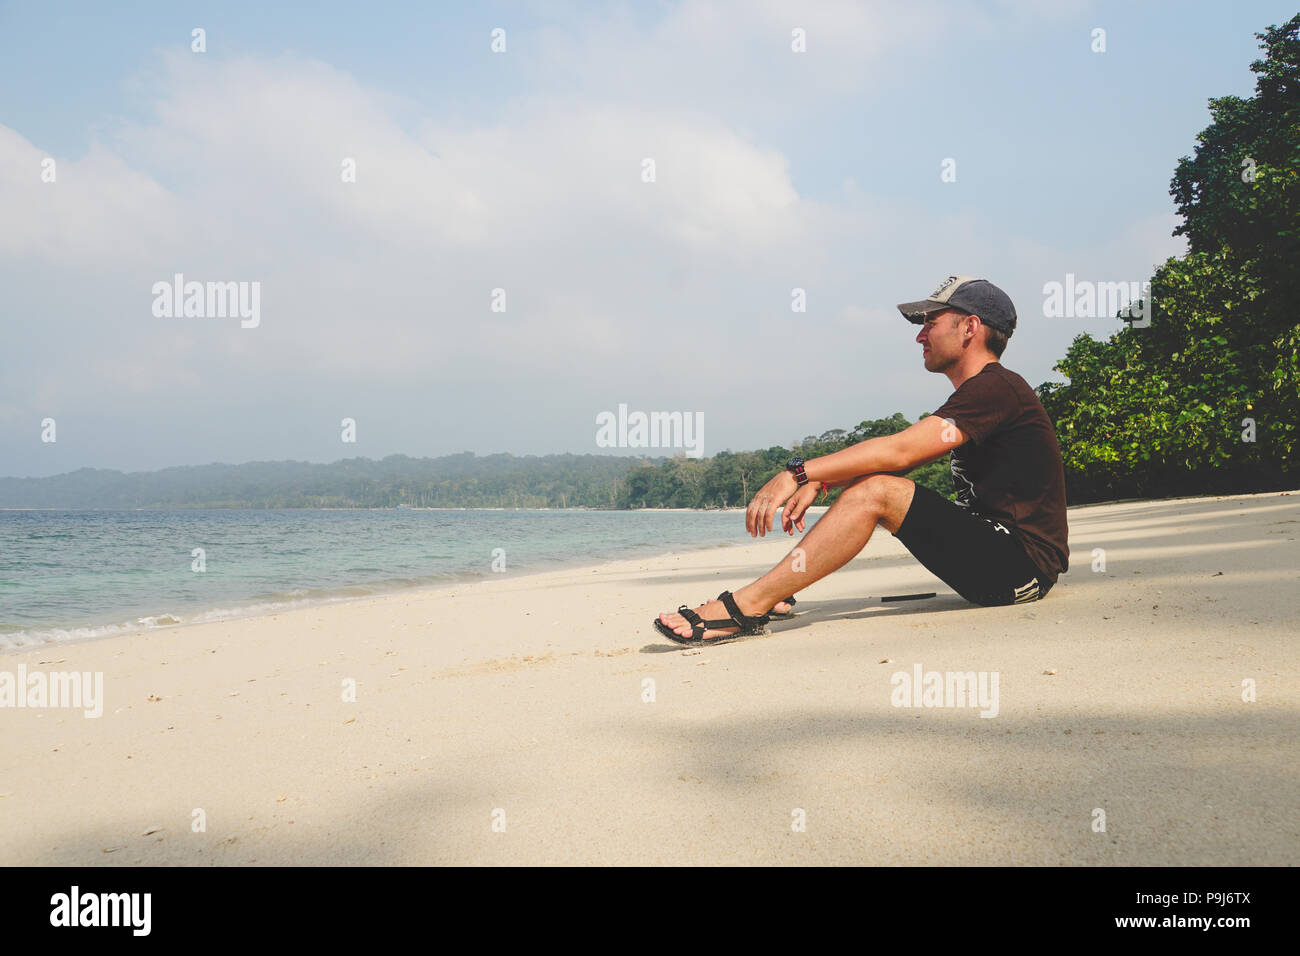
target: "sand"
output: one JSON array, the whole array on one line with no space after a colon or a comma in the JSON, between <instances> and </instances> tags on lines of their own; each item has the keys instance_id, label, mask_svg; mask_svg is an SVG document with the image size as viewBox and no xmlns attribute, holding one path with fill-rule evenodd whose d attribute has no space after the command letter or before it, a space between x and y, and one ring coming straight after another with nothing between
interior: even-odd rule
<instances>
[{"instance_id":1,"label":"sand","mask_svg":"<svg viewBox=\"0 0 1300 956\"><path fill-rule=\"evenodd\" d=\"M1072 569L1042 603L988 610L965 603L880 530L857 561L800 594L799 616L758 637L692 652L665 642L649 625L654 614L745 583L783 556L793 541L782 534L738 546L527 576L502 575L471 585L0 655L0 670L103 672L105 706L97 720L68 709L0 709L0 864L889 864L1294 865L1300 849L1300 665L1294 644L1300 612L1300 493L1111 504L1070 509ZM997 674L998 714L982 718L977 707L894 707L892 674L927 671ZM935 590L935 599L882 605L880 595ZM1105 570L1094 570L1094 549L1105 549ZM356 681L355 702L343 700L346 680ZM1254 701L1243 700L1243 681L1254 681Z\"/></svg>"}]
</instances>

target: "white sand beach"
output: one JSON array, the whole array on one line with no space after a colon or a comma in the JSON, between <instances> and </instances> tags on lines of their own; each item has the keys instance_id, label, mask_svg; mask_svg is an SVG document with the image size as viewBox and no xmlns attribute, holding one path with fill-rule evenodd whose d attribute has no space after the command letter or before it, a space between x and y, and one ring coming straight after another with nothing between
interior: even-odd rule
<instances>
[{"instance_id":1,"label":"white sand beach","mask_svg":"<svg viewBox=\"0 0 1300 956\"><path fill-rule=\"evenodd\" d=\"M0 863L25 865L520 864L878 864L1291 865L1300 857L1300 654L1300 493L1119 503L1070 509L1072 568L1041 603L981 609L957 597L881 530L851 565L799 594L798 618L771 624L768 635L691 651L666 642L649 625L654 615L748 582L793 546L785 534L738 546L481 583L0 655L0 670L103 672L105 705L98 719L67 709L0 708ZM891 674L929 671L997 674L997 716L982 717L975 707L893 707ZM879 596L937 590L932 600L881 605ZM356 681L356 702L343 700L344 681ZM1106 569L1093 571L1094 549L1104 549ZM1254 681L1256 700L1243 701L1243 681Z\"/></svg>"}]
</instances>

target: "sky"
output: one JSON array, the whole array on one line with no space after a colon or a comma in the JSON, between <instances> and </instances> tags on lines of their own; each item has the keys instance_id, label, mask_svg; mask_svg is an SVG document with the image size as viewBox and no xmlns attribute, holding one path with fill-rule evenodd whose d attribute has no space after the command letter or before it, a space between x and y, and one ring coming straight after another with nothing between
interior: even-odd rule
<instances>
[{"instance_id":1,"label":"sky","mask_svg":"<svg viewBox=\"0 0 1300 956\"><path fill-rule=\"evenodd\" d=\"M1179 157L1192 153L1212 96L1253 94L1257 33L1297 12L1272 2L790 2L739 0L625 3L214 3L0 3L0 476L43 476L89 467L137 471L208 462L486 453L673 454L671 449L608 448L598 443L597 417L617 410L680 412L702 423L702 453L768 447L900 412L912 420L940 406L953 389L946 376L925 372L915 331L894 305L927 296L949 274L985 276L1012 296L1020 321L1001 361L1033 385L1064 379L1053 367L1080 333L1104 338L1123 326L1116 318L1045 315L1045 283L1144 281L1164 259L1185 252L1168 186ZM191 315L159 299L178 273L201 285L231 282L257 297L257 314Z\"/></svg>"}]
</instances>

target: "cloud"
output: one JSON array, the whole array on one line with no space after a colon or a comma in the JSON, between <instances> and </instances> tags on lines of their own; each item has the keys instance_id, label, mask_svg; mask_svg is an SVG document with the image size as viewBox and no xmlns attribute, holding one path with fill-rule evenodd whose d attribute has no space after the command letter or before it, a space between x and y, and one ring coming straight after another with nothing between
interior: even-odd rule
<instances>
[{"instance_id":1,"label":"cloud","mask_svg":"<svg viewBox=\"0 0 1300 956\"><path fill-rule=\"evenodd\" d=\"M726 300L716 286L746 274L817 258L835 211L799 199L784 158L711 121L606 106L571 96L525 102L491 126L467 129L429 124L410 134L349 76L320 63L293 57L222 62L181 55L168 57L166 79L151 123L117 128L113 147L97 144L83 159L62 163L58 184L11 185L22 211L0 232L7 247L76 270L113 263L132 282L130 294L110 292L124 344L162 334L144 291L177 272L200 281L261 281L264 323L255 333L227 326L225 340L194 329L213 346L209 361L231 358L284 370L305 354L317 370L410 373L448 362L447 337L480 360L536 359L543 339L567 340L570 354L583 354L591 329L605 329L589 343L599 351L644 347L647 332L697 323L679 291L702 279L713 304ZM7 164L37 170L40 151L7 130L3 142ZM488 311L493 288L507 289L507 314ZM435 348L391 349L391 342L415 336ZM355 160L357 182L342 181L343 160ZM655 181L642 181L645 160L655 163ZM43 216L41 201L62 210L58 216Z\"/></svg>"},{"instance_id":2,"label":"cloud","mask_svg":"<svg viewBox=\"0 0 1300 956\"><path fill-rule=\"evenodd\" d=\"M906 324L892 325L891 303L925 291L973 249L997 266L1001 249L1025 241L964 211L935 223L916 216L894 181L870 190L847 178L841 190L819 200L795 181L786 136L807 112L853 103L843 122L861 123L876 81L939 37L979 25L978 17L925 2L899 5L692 2L663 7L648 24L640 7L593 19L560 9L551 26L510 40L525 86L486 115L411 117L411 103L314 57L163 54L136 87L147 94L146 118L109 124L83 157L58 157L58 183L40 183L41 146L0 126L1 272L10 307L24 315L7 344L25 360L0 384L0 420L15 429L57 402L64 415L96 416L105 428L132 429L142 401L152 402L166 461L330 456L339 450L311 443L311 428L359 406L399 421L361 453L450 451L409 424L422 419L432 435L480 436L477 450L518 448L524 419L542 450L573 448L598 411L627 400L637 407L708 411L712 439L738 448L833 424L854 424L872 410L914 356ZM180 272L193 281L260 281L263 322L242 330L237 320L153 317L151 286ZM823 404L771 409L771 382L813 378ZM808 54L790 52L792 28L808 29ZM808 314L789 310L794 286L808 290ZM506 290L507 312L490 309L497 288ZM1042 269L1004 265L1013 279ZM1125 242L1145 249L1140 223ZM356 182L341 177L346 160L355 160ZM654 162L655 182L642 180L647 158ZM864 365L887 368L864 383ZM262 433L256 413L277 418Z\"/></svg>"},{"instance_id":3,"label":"cloud","mask_svg":"<svg viewBox=\"0 0 1300 956\"><path fill-rule=\"evenodd\" d=\"M179 220L173 198L159 184L98 142L84 157L76 159L53 158L13 130L0 125L0 208L6 211L0 223L0 256L50 260L81 268L110 268L148 248L158 248L175 236Z\"/></svg>"},{"instance_id":4,"label":"cloud","mask_svg":"<svg viewBox=\"0 0 1300 956\"><path fill-rule=\"evenodd\" d=\"M832 0L811 4L797 0L702 0L664 5L659 18L646 24L626 11L596 19L579 17L574 9L552 8L552 25L539 31L535 39L514 45L511 54L523 58L526 76L538 83L599 90L623 103L657 104L677 111L704 105L742 126L778 115L826 106L827 99L866 93L901 60L915 61L929 52L935 39L972 21L971 15L945 4L923 0L906 4ZM803 53L793 52L794 30L802 31Z\"/></svg>"}]
</instances>

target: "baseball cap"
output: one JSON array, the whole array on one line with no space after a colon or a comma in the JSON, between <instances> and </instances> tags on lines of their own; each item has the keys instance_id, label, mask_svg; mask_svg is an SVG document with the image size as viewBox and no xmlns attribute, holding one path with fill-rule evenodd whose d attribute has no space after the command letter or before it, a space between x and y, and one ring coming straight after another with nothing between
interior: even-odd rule
<instances>
[{"instance_id":1,"label":"baseball cap","mask_svg":"<svg viewBox=\"0 0 1300 956\"><path fill-rule=\"evenodd\" d=\"M928 313L951 308L977 315L983 323L1010 335L1016 327L1017 315L1013 304L1005 292L985 279L964 275L953 275L946 278L927 298L897 305L900 311L913 324L923 324Z\"/></svg>"}]
</instances>

